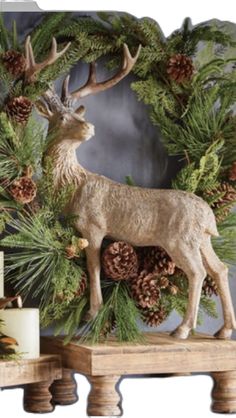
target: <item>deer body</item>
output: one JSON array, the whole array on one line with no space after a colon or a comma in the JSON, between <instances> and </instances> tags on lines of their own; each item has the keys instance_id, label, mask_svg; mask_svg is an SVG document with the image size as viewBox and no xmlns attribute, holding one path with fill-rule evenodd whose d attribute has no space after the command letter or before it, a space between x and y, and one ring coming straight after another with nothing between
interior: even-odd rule
<instances>
[{"instance_id":1,"label":"deer body","mask_svg":"<svg viewBox=\"0 0 236 418\"><path fill-rule=\"evenodd\" d=\"M227 268L216 256L211 245L211 236L218 236L214 214L208 205L200 198L193 194L177 190L163 190L147 189L119 184L105 177L88 171L79 165L76 155L76 149L81 142L74 143L72 147L73 140L64 140L46 153L53 160L55 188L59 188L68 183L76 183L77 187L74 195L65 210L72 215L77 215L75 226L84 238L88 239L90 246L86 249L87 255L88 268L90 275L91 301L91 316L96 315L102 303L102 297L100 283L100 249L102 241L105 237L126 241L135 246L160 246L164 248L178 267L185 272L189 280L189 307L183 322L174 333L177 337L186 338L190 330L196 326L197 314L203 280L207 273L215 280L220 290L226 322L224 327L219 332L218 337L228 337L235 326L235 321L233 307L230 296L227 278ZM89 133L94 130L87 124Z\"/></svg>"},{"instance_id":2,"label":"deer body","mask_svg":"<svg viewBox=\"0 0 236 418\"><path fill-rule=\"evenodd\" d=\"M124 185L113 181L103 176L85 170L78 162L76 152L79 143L71 146L72 140L65 140L47 152L53 164L54 170L53 175L55 188L57 189L71 183L76 183L77 189L71 201L65 210L73 215L79 215L76 226L80 231L86 229L89 220L90 225L94 222L104 234L104 236L129 242L135 246L151 246L158 245L170 251L176 236L184 242L190 239L200 246L206 234L214 236L218 236L215 218L211 209L202 199L193 194L178 190L167 190L142 188Z\"/></svg>"},{"instance_id":3,"label":"deer body","mask_svg":"<svg viewBox=\"0 0 236 418\"><path fill-rule=\"evenodd\" d=\"M86 140L90 139L94 134L94 126L84 120L85 109L82 105L75 111L72 106L72 101L114 86L130 72L138 58L140 47L134 58L130 53L128 47L124 45L123 64L116 75L104 82L96 82L95 64L91 65L87 83L76 91L69 94L69 77L64 80L61 98L51 89L43 95L44 101L37 104L37 108L40 114L49 120L49 130L54 132L56 138L45 153L52 160L55 190L71 182L77 186L73 196L65 208L66 213L76 216L75 228L90 242L86 249L87 263L90 280L90 315L95 318L102 303L102 296L100 280L100 249L104 236L126 241L136 246L160 246L164 248L178 267L184 271L189 281L188 304L182 323L172 334L179 338L187 338L191 329L196 326L198 309L203 281L207 274L216 282L221 299L225 323L215 336L219 338L229 338L236 327L236 321L228 281L228 269L219 259L215 253L211 243L211 236L218 236L214 214L206 202L194 195L183 191L146 189L119 184L103 176L89 172L79 165L76 155L76 149ZM70 46L58 53L56 41L54 39L49 57L44 63L36 65L30 41L27 37L26 48L29 64L27 68L29 82L34 79L34 73L53 62Z\"/></svg>"}]
</instances>

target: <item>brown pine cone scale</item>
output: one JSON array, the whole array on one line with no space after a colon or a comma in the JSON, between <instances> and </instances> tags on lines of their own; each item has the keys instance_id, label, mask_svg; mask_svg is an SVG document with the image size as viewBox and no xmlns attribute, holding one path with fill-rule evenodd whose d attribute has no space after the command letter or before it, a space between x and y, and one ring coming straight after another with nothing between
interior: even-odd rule
<instances>
[{"instance_id":1,"label":"brown pine cone scale","mask_svg":"<svg viewBox=\"0 0 236 418\"><path fill-rule=\"evenodd\" d=\"M234 162L231 167L229 171L229 177L228 177L230 181L236 181L236 162Z\"/></svg>"},{"instance_id":2,"label":"brown pine cone scale","mask_svg":"<svg viewBox=\"0 0 236 418\"><path fill-rule=\"evenodd\" d=\"M143 320L148 326L152 327L156 327L160 325L167 317L167 314L164 308L160 306L159 306L152 309L145 309L142 311L143 315Z\"/></svg>"},{"instance_id":3,"label":"brown pine cone scale","mask_svg":"<svg viewBox=\"0 0 236 418\"><path fill-rule=\"evenodd\" d=\"M154 273L148 273L144 270L135 278L130 281L130 287L132 296L139 306L143 308L149 308L155 305L160 298L161 294L160 288L158 285L158 276Z\"/></svg>"},{"instance_id":4,"label":"brown pine cone scale","mask_svg":"<svg viewBox=\"0 0 236 418\"><path fill-rule=\"evenodd\" d=\"M24 204L32 202L36 196L37 191L37 187L34 181L30 178L26 176L25 176L18 178L13 181L9 188L10 193L16 201L22 204Z\"/></svg>"},{"instance_id":5,"label":"brown pine cone scale","mask_svg":"<svg viewBox=\"0 0 236 418\"><path fill-rule=\"evenodd\" d=\"M141 247L138 249L138 253L140 268L149 272L153 272L164 275L173 275L176 267L175 264L167 253L163 248L157 246L155 247Z\"/></svg>"},{"instance_id":6,"label":"brown pine cone scale","mask_svg":"<svg viewBox=\"0 0 236 418\"><path fill-rule=\"evenodd\" d=\"M7 115L13 120L18 123L23 125L26 124L31 114L33 106L33 104L28 98L23 96L18 96L20 97L15 97L7 101L6 105L5 106Z\"/></svg>"},{"instance_id":7,"label":"brown pine cone scale","mask_svg":"<svg viewBox=\"0 0 236 418\"><path fill-rule=\"evenodd\" d=\"M117 241L109 245L104 251L102 255L102 266L106 277L115 280L126 280L132 277L137 274L138 268L138 258L136 252L133 247L129 244L121 241Z\"/></svg>"},{"instance_id":8,"label":"brown pine cone scale","mask_svg":"<svg viewBox=\"0 0 236 418\"><path fill-rule=\"evenodd\" d=\"M178 54L171 56L167 64L167 73L172 80L176 81L176 83L181 83L186 81L190 81L192 77L194 72L194 68L193 63L191 58L183 54Z\"/></svg>"},{"instance_id":9,"label":"brown pine cone scale","mask_svg":"<svg viewBox=\"0 0 236 418\"><path fill-rule=\"evenodd\" d=\"M24 56L19 52L15 50L11 49L11 50L6 51L1 57L3 63L5 67L9 73L16 77L20 76L24 71L26 67L26 60Z\"/></svg>"},{"instance_id":10,"label":"brown pine cone scale","mask_svg":"<svg viewBox=\"0 0 236 418\"><path fill-rule=\"evenodd\" d=\"M202 289L202 293L204 296L211 297L214 295L218 296L218 289L217 285L213 279L211 277L207 276L204 281L203 284Z\"/></svg>"}]
</instances>

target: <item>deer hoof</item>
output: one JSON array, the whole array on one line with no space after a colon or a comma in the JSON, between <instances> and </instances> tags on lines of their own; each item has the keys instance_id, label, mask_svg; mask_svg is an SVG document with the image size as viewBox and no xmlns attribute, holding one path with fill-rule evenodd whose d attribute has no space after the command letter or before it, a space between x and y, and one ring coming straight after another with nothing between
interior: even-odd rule
<instances>
[{"instance_id":1,"label":"deer hoof","mask_svg":"<svg viewBox=\"0 0 236 418\"><path fill-rule=\"evenodd\" d=\"M175 330L170 333L171 336L175 338L182 339L187 339L189 335L190 329L187 327L183 326L179 326L179 327L175 329Z\"/></svg>"},{"instance_id":2,"label":"deer hoof","mask_svg":"<svg viewBox=\"0 0 236 418\"><path fill-rule=\"evenodd\" d=\"M221 328L221 329L214 334L214 338L215 337L219 339L230 339L232 335L232 329L224 327Z\"/></svg>"}]
</instances>

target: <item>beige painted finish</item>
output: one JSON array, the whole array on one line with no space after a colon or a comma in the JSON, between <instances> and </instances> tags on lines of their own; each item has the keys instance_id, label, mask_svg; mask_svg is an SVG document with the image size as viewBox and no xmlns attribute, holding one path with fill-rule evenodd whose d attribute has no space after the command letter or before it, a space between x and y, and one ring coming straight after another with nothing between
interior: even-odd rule
<instances>
[{"instance_id":1,"label":"beige painted finish","mask_svg":"<svg viewBox=\"0 0 236 418\"><path fill-rule=\"evenodd\" d=\"M85 239L89 240L89 245L86 249L87 263L90 280L90 315L93 319L97 314L103 302L100 281L100 250L102 242L105 237L128 242L136 246L160 246L164 248L178 267L186 273L189 283L189 301L185 316L181 324L172 334L178 338L187 338L191 330L196 327L198 309L203 281L208 273L217 284L222 303L224 319L224 324L217 334L217 338L230 338L233 330L236 326L235 316L228 283L228 269L219 259L215 253L211 244L211 237L218 235L215 218L213 212L207 203L196 195L177 190L164 190L146 189L119 184L105 177L88 171L79 165L77 160L76 151L80 145L94 135L94 126L84 120L85 107L81 106L75 111L72 106L73 101L105 90L112 87L123 79L131 71L139 56L140 47L133 58L126 44L124 45L123 62L117 74L104 82L97 82L95 64L91 64L88 81L75 92L69 94L69 77L64 80L61 99L52 89L45 93L43 100L37 104L38 112L49 121L49 132L54 134L54 140L49 146L45 156L50 157L52 164L55 189L59 189L68 184L76 185L76 191L64 211L76 218L75 226ZM58 57L56 41L54 39L51 52L44 65L47 65ZM37 69L29 39L25 45L33 67Z\"/></svg>"}]
</instances>

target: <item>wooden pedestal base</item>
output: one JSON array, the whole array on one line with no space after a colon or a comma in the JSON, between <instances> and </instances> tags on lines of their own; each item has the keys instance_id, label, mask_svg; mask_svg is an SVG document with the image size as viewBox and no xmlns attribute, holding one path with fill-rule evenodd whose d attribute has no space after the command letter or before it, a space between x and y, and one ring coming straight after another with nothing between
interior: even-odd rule
<instances>
[{"instance_id":1,"label":"wooden pedestal base","mask_svg":"<svg viewBox=\"0 0 236 418\"><path fill-rule=\"evenodd\" d=\"M143 344L123 344L111 339L105 343L96 345L78 344L78 340L67 345L63 345L63 339L51 337L43 337L41 346L44 353L61 354L64 368L71 369L86 376L91 383L91 390L88 399L87 413L91 416L116 416L121 415L121 401L118 388L120 376L131 375L180 375L194 373L211 373L215 383L212 393L213 401L212 408L213 412L223 412L227 413L236 412L236 341L219 340L207 335L196 335L186 340L177 340L165 333L147 333L145 337L147 341ZM63 400L64 391L60 390L60 403L66 402L67 394ZM59 387L61 383L56 383L54 387ZM55 399L59 396L55 394Z\"/></svg>"},{"instance_id":2,"label":"wooden pedestal base","mask_svg":"<svg viewBox=\"0 0 236 418\"><path fill-rule=\"evenodd\" d=\"M51 402L52 396L49 389L53 381L62 377L61 368L61 358L57 355L44 355L37 359L12 361L0 361L0 388L23 386L24 390L24 408L27 412L40 413L51 412L54 408Z\"/></svg>"},{"instance_id":3,"label":"wooden pedestal base","mask_svg":"<svg viewBox=\"0 0 236 418\"><path fill-rule=\"evenodd\" d=\"M50 389L53 398L53 402L54 404L65 405L70 405L75 403L78 401L77 388L77 384L72 370L64 368L62 372L62 379L56 381L55 380Z\"/></svg>"},{"instance_id":4,"label":"wooden pedestal base","mask_svg":"<svg viewBox=\"0 0 236 418\"><path fill-rule=\"evenodd\" d=\"M117 392L118 384L120 376L87 376L90 382L91 386L91 390L88 397L88 403L87 412L89 416L118 416L122 415L122 411L120 406L121 402L120 394Z\"/></svg>"},{"instance_id":5,"label":"wooden pedestal base","mask_svg":"<svg viewBox=\"0 0 236 418\"><path fill-rule=\"evenodd\" d=\"M23 403L25 412L38 413L45 413L53 411L54 407L51 402L52 396L49 389L53 381L49 380L49 381L35 383L26 386L24 390L24 394Z\"/></svg>"},{"instance_id":6,"label":"wooden pedestal base","mask_svg":"<svg viewBox=\"0 0 236 418\"><path fill-rule=\"evenodd\" d=\"M236 413L236 371L226 371L222 372L211 373L214 381L214 386L212 392L212 411L218 413Z\"/></svg>"}]
</instances>

